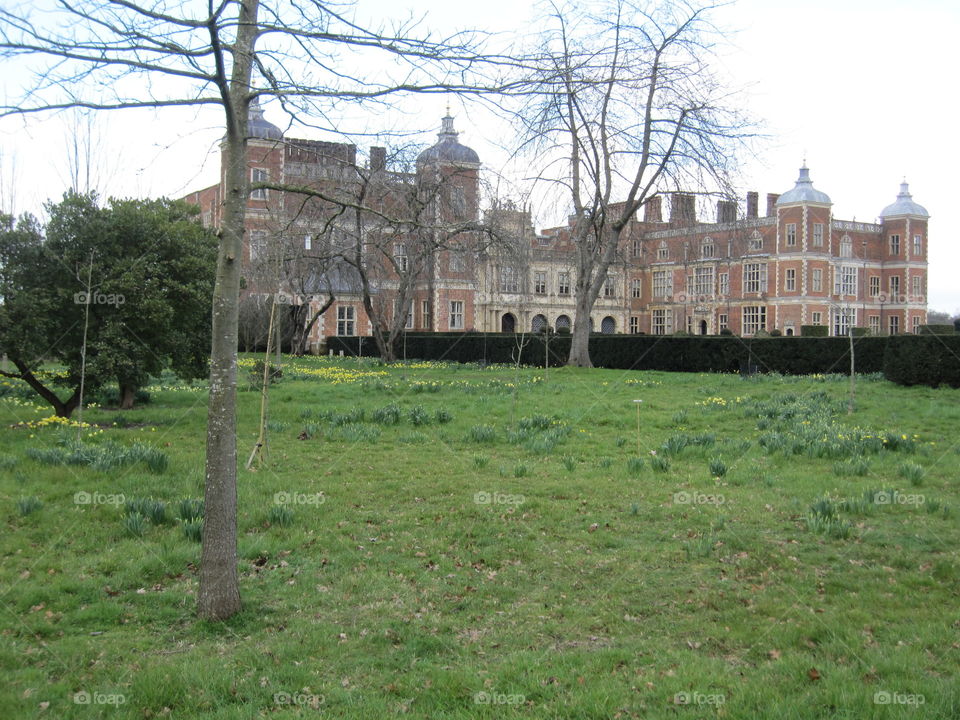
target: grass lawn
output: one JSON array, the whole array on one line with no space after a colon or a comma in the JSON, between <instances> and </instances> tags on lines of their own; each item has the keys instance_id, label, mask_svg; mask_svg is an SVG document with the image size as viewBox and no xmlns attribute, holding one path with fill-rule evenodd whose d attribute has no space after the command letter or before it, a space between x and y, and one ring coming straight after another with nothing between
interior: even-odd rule
<instances>
[{"instance_id":1,"label":"grass lawn","mask_svg":"<svg viewBox=\"0 0 960 720\"><path fill-rule=\"evenodd\" d=\"M371 362L309 358L288 362L271 395L269 458L263 467L239 475L239 548L243 613L223 625L195 620L204 444L206 390L167 379L150 388L151 402L127 413L98 407L83 413L89 428L58 427L15 382L0 387L0 493L5 528L0 541L0 716L15 718L382 718L405 714L416 718L960 718L960 485L960 390L898 387L876 377L859 378L856 413L846 413L846 377L749 377L595 370L487 368L421 363L383 367ZM239 448L244 462L256 439L260 394L246 387L240 395Z\"/></svg>"}]
</instances>

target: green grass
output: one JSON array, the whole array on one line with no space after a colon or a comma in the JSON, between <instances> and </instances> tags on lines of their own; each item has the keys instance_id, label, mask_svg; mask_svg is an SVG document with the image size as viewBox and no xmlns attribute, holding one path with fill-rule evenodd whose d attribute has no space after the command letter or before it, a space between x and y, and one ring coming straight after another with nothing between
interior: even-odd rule
<instances>
[{"instance_id":1,"label":"green grass","mask_svg":"<svg viewBox=\"0 0 960 720\"><path fill-rule=\"evenodd\" d=\"M414 718L948 718L960 716L960 652L955 646L960 580L956 429L960 423L960 391L897 387L874 377L859 380L856 413L848 416L841 376L803 378L552 369L546 382L541 370L412 363L384 368L374 362L309 358L283 364L283 377L271 386L269 452L264 466L238 472L239 567L244 611L223 625L194 619L203 517L204 389L165 379L149 388L151 403L123 414L102 407L83 414L98 430L15 427L43 417L16 388L0 398L0 489L7 509L0 544L0 663L4 717L234 719L263 717ZM258 393L246 388L239 393L239 453L244 461L257 438ZM638 439L634 398L643 398Z\"/></svg>"}]
</instances>

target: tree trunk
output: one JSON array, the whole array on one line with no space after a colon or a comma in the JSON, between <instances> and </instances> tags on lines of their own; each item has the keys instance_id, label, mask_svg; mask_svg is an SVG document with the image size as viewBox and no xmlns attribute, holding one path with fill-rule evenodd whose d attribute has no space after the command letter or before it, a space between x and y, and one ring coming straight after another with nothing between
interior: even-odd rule
<instances>
[{"instance_id":1,"label":"tree trunk","mask_svg":"<svg viewBox=\"0 0 960 720\"><path fill-rule=\"evenodd\" d=\"M198 599L198 615L207 620L225 620L241 610L237 562L237 486L236 400L239 297L245 211L248 192L246 148L247 144L249 91L258 8L258 0L245 0L241 5L236 41L233 46L233 68L229 88L220 88L227 97L227 142L223 218L212 311L212 333L205 478L205 508Z\"/></svg>"},{"instance_id":2,"label":"tree trunk","mask_svg":"<svg viewBox=\"0 0 960 720\"><path fill-rule=\"evenodd\" d=\"M10 358L20 373L3 373L3 376L20 379L25 382L36 392L53 407L56 416L65 418L69 418L74 410L79 406L80 398L80 392L79 387L75 388L70 398L65 401L61 401L58 396L38 379L24 362L17 358Z\"/></svg>"},{"instance_id":3,"label":"tree trunk","mask_svg":"<svg viewBox=\"0 0 960 720\"><path fill-rule=\"evenodd\" d=\"M136 387L129 383L119 382L120 396L120 410L131 410L134 406Z\"/></svg>"},{"instance_id":4,"label":"tree trunk","mask_svg":"<svg viewBox=\"0 0 960 720\"><path fill-rule=\"evenodd\" d=\"M577 367L593 367L589 352L589 339L590 335L589 318L589 309L584 299L578 298L571 339L570 352L567 365Z\"/></svg>"}]
</instances>

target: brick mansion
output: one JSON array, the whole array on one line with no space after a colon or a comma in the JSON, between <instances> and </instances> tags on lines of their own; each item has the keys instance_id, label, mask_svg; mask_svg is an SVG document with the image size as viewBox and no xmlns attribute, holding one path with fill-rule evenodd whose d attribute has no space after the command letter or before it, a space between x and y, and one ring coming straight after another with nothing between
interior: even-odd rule
<instances>
[{"instance_id":1,"label":"brick mansion","mask_svg":"<svg viewBox=\"0 0 960 720\"><path fill-rule=\"evenodd\" d=\"M766 194L762 215L759 193L747 192L743 206L735 200L718 200L713 218L698 217L697 196L679 191L651 196L625 231L617 262L611 268L590 319L593 330L603 333L689 334L708 335L726 331L745 336L774 331L799 336L804 326L827 326L829 335L845 335L851 326L877 334L913 332L926 322L928 211L913 200L905 181L896 197L879 214L879 224L835 219L830 196L815 187L808 168L802 167L793 187L780 194ZM385 148L373 147L361 168L355 145L286 138L255 104L251 109L247 162L251 181L318 188L320 206L346 188L355 196L358 178L380 177L377 201L381 209L397 205L400 184L422 188L425 177L435 185L425 206L434 236L448 223L498 226L512 248L478 246L464 234L448 244L433 243L419 261L414 257L425 247L410 229L404 234L392 228L386 266L371 291L390 312L403 314L403 327L417 331L537 332L549 327L561 332L573 326L575 273L574 252L567 225L536 231L526 210L503 202L481 213L480 157L460 141L451 116L444 116L437 143L421 153L407 173L388 166ZM245 277L279 235L306 255L326 247L328 268L312 275L312 284L283 282L294 303L319 307L331 296L333 301L311 329L310 342L317 349L332 335L369 335L372 330L355 271L334 261L329 249L337 236L337 214L320 210L306 213L307 202L294 190L253 189L248 199L244 256ZM185 197L200 206L203 223L218 226L222 188L220 183ZM407 282L405 309L390 299ZM247 282L245 293L263 292L258 282ZM360 222L354 231L363 235L367 226ZM384 262L372 255L362 263ZM358 248L374 244L363 237Z\"/></svg>"}]
</instances>

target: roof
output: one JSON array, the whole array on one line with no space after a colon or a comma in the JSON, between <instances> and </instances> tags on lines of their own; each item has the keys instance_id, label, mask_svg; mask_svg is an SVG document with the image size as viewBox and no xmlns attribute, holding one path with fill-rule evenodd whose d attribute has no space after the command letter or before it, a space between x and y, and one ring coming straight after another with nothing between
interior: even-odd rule
<instances>
[{"instance_id":1,"label":"roof","mask_svg":"<svg viewBox=\"0 0 960 720\"><path fill-rule=\"evenodd\" d=\"M903 182L899 193L896 202L888 206L881 212L880 217L882 218L905 215L911 215L929 218L929 214L925 208L913 201L909 188L908 183Z\"/></svg>"},{"instance_id":2,"label":"roof","mask_svg":"<svg viewBox=\"0 0 960 720\"><path fill-rule=\"evenodd\" d=\"M263 109L260 107L258 99L254 98L249 105L248 132L248 138L254 138L276 140L282 139L282 132L278 127L265 119Z\"/></svg>"},{"instance_id":3,"label":"roof","mask_svg":"<svg viewBox=\"0 0 960 720\"><path fill-rule=\"evenodd\" d=\"M458 133L454 129L452 117L448 114L443 118L441 131L438 135L439 142L421 153L417 159L417 164L480 164L479 155L473 149L458 143Z\"/></svg>"},{"instance_id":4,"label":"roof","mask_svg":"<svg viewBox=\"0 0 960 720\"><path fill-rule=\"evenodd\" d=\"M799 176L794 187L786 192L780 195L776 203L777 206L802 203L833 204L831 200L827 194L817 190L813 186L809 173L809 169L804 165L800 170Z\"/></svg>"}]
</instances>

